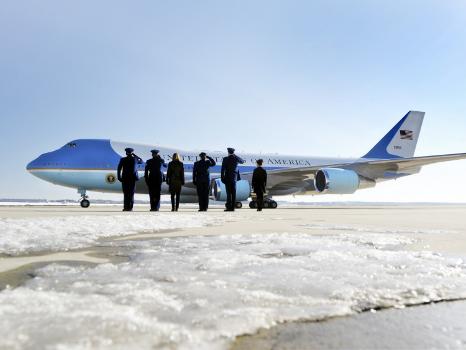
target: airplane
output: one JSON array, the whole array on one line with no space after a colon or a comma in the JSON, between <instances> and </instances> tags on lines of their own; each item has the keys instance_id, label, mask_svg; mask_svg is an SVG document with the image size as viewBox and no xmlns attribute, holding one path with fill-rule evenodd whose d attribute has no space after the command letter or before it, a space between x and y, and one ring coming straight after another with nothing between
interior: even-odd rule
<instances>
[{"instance_id":1,"label":"airplane","mask_svg":"<svg viewBox=\"0 0 466 350\"><path fill-rule=\"evenodd\" d=\"M260 158L264 160L263 166L268 173L267 192L264 204L265 208L277 208L277 203L272 197L284 195L352 194L358 190L373 187L379 182L395 179L419 173L423 166L440 162L458 160L466 158L466 153L449 154L414 157L414 155L425 113L418 111L409 111L368 153L359 158L336 158L310 157L268 154L238 154L246 162L238 166L242 178L237 182L236 207L241 209L242 203L250 198L249 208L257 207L250 185L256 160ZM134 153L143 159L151 159L151 149L157 148L166 162L170 161L173 153L178 152L183 160L186 177L186 184L183 188L181 198L183 203L197 203L196 189L192 182L193 163L199 158L197 152L181 150L167 147L120 142L107 139L77 139L52 152L44 153L29 163L26 168L34 176L57 185L75 188L81 196L80 204L84 208L90 207L87 191L109 192L121 193L121 185L117 180L117 167L119 160L125 155L124 148L130 147L134 148ZM226 201L225 185L220 180L221 163L225 154L218 152L210 152L209 154L218 164L211 169L211 198L218 201ZM143 179L144 169L144 162L137 165L141 180L136 183L136 193L148 193L148 189ZM163 183L162 194L168 194L168 186Z\"/></svg>"}]
</instances>

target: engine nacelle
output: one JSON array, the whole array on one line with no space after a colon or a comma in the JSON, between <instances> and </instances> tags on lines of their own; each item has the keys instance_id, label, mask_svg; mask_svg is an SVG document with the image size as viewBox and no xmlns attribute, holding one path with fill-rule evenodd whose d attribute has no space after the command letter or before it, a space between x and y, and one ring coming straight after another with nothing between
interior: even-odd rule
<instances>
[{"instance_id":1,"label":"engine nacelle","mask_svg":"<svg viewBox=\"0 0 466 350\"><path fill-rule=\"evenodd\" d=\"M214 200L219 201L227 201L226 189L225 185L220 179L216 179L212 181L212 196ZM248 180L241 180L236 182L236 201L242 201L247 200L250 196L251 189Z\"/></svg>"},{"instance_id":2,"label":"engine nacelle","mask_svg":"<svg viewBox=\"0 0 466 350\"><path fill-rule=\"evenodd\" d=\"M314 183L317 192L329 194L351 194L360 188L366 188L375 186L375 181L364 178L358 175L355 171L336 168L324 168L319 170L318 170L315 176Z\"/></svg>"}]
</instances>

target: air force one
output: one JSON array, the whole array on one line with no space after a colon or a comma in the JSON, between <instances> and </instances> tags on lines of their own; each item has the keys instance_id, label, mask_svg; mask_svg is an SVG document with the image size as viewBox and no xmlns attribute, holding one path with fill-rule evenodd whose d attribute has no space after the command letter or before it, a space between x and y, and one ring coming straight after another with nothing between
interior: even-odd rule
<instances>
[{"instance_id":1,"label":"air force one","mask_svg":"<svg viewBox=\"0 0 466 350\"><path fill-rule=\"evenodd\" d=\"M251 196L251 180L256 161L261 157L264 161L264 167L268 172L267 195L265 207L276 208L277 204L271 197L292 194L300 195L333 194L351 194L360 189L374 187L377 182L391 180L418 173L424 165L466 158L466 153L413 157L424 117L424 112L410 111L363 157L350 159L277 155L273 154L238 154L246 161L238 167L242 178L237 184L237 208L241 208L241 201L247 201ZM156 148L160 150L160 154L167 162L171 160L172 154L176 152L180 154L184 163L186 178L186 184L183 188L181 197L183 202L197 202L196 189L192 182L192 172L193 164L198 158L197 152L163 147L159 145L144 145L119 142L106 139L79 139L70 142L58 149L41 155L27 165L27 170L38 178L58 185L75 188L81 196L81 206L87 208L90 204L86 191L111 192L121 192L121 185L117 180L117 167L119 160L125 155L124 148L129 147L134 148L134 153L143 159L151 158L151 149ZM218 201L226 201L225 185L220 181L221 163L225 153L212 152L208 154L216 160L217 166L211 168L211 198ZM139 180L136 186L136 193L149 193L145 181ZM141 178L144 172L144 163L138 165L138 170ZM165 183L162 187L162 193L168 193L168 188ZM256 204L252 196L249 206L253 209Z\"/></svg>"}]
</instances>

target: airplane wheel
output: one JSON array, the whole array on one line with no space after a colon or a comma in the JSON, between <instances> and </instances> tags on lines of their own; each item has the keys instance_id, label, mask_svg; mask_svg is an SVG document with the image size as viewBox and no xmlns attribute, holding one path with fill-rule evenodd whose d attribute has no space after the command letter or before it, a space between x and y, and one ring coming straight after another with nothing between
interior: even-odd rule
<instances>
[{"instance_id":1,"label":"airplane wheel","mask_svg":"<svg viewBox=\"0 0 466 350\"><path fill-rule=\"evenodd\" d=\"M80 203L81 207L84 208L88 208L90 205L90 201L86 199L83 199Z\"/></svg>"},{"instance_id":2,"label":"airplane wheel","mask_svg":"<svg viewBox=\"0 0 466 350\"><path fill-rule=\"evenodd\" d=\"M242 202L236 202L235 205L236 210L237 209L241 209L242 207Z\"/></svg>"},{"instance_id":3,"label":"airplane wheel","mask_svg":"<svg viewBox=\"0 0 466 350\"><path fill-rule=\"evenodd\" d=\"M252 210L253 209L257 208L257 203L256 201L253 201L249 202L249 206Z\"/></svg>"},{"instance_id":4,"label":"airplane wheel","mask_svg":"<svg viewBox=\"0 0 466 350\"><path fill-rule=\"evenodd\" d=\"M276 201L271 201L270 204L270 208L275 209L279 206L278 205Z\"/></svg>"}]
</instances>

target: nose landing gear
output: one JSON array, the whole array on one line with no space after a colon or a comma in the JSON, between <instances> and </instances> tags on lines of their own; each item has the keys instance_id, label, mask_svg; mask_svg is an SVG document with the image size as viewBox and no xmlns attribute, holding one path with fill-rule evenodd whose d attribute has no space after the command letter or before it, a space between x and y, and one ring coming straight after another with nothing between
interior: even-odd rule
<instances>
[{"instance_id":1,"label":"nose landing gear","mask_svg":"<svg viewBox=\"0 0 466 350\"><path fill-rule=\"evenodd\" d=\"M86 194L86 190L84 189L78 189L78 193L81 194L80 206L83 208L88 208L90 205L90 201L88 200L88 196Z\"/></svg>"},{"instance_id":2,"label":"nose landing gear","mask_svg":"<svg viewBox=\"0 0 466 350\"><path fill-rule=\"evenodd\" d=\"M84 198L83 198L80 203L81 207L84 208L88 208L90 205L90 201L88 199Z\"/></svg>"}]
</instances>

